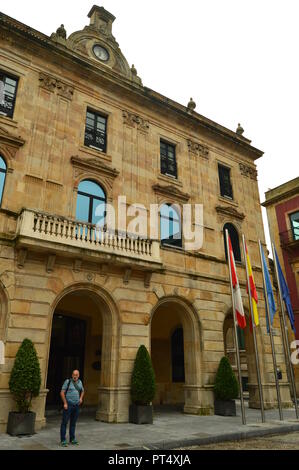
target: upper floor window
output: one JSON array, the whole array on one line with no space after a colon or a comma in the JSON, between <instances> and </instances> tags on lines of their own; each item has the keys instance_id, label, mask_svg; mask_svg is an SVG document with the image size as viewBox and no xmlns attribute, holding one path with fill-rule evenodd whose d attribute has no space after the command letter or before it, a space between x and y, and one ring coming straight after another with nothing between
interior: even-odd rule
<instances>
[{"instance_id":1,"label":"upper floor window","mask_svg":"<svg viewBox=\"0 0 299 470\"><path fill-rule=\"evenodd\" d=\"M7 167L5 162L3 158L0 155L0 205L1 207L5 182L7 170Z\"/></svg>"},{"instance_id":2,"label":"upper floor window","mask_svg":"<svg viewBox=\"0 0 299 470\"><path fill-rule=\"evenodd\" d=\"M160 141L160 149L161 169L161 173L165 175L177 178L177 171L175 146L166 142L162 141Z\"/></svg>"},{"instance_id":3,"label":"upper floor window","mask_svg":"<svg viewBox=\"0 0 299 470\"><path fill-rule=\"evenodd\" d=\"M3 115L12 118L13 116L16 96L18 81L17 79L7 75L0 71L0 115Z\"/></svg>"},{"instance_id":4,"label":"upper floor window","mask_svg":"<svg viewBox=\"0 0 299 470\"><path fill-rule=\"evenodd\" d=\"M85 140L84 145L106 153L107 141L107 117L101 115L92 111L87 110L86 120L85 135Z\"/></svg>"},{"instance_id":5,"label":"upper floor window","mask_svg":"<svg viewBox=\"0 0 299 470\"><path fill-rule=\"evenodd\" d=\"M299 240L299 211L296 212L291 214L290 215L290 220L293 237L293 240Z\"/></svg>"},{"instance_id":6,"label":"upper floor window","mask_svg":"<svg viewBox=\"0 0 299 470\"><path fill-rule=\"evenodd\" d=\"M182 239L181 220L180 213L170 204L165 204L160 208L161 236L161 240L162 244L175 246L182 247Z\"/></svg>"},{"instance_id":7,"label":"upper floor window","mask_svg":"<svg viewBox=\"0 0 299 470\"><path fill-rule=\"evenodd\" d=\"M239 235L237 230L232 224L228 223L224 225L223 230L224 237L225 255L227 260L227 253L226 240L225 231L227 228L230 237L234 256L235 261L241 261L241 253L239 239Z\"/></svg>"},{"instance_id":8,"label":"upper floor window","mask_svg":"<svg viewBox=\"0 0 299 470\"><path fill-rule=\"evenodd\" d=\"M222 197L226 197L232 199L233 199L233 194L231 182L230 168L224 166L219 164L218 167L219 178L220 188L220 193Z\"/></svg>"},{"instance_id":9,"label":"upper floor window","mask_svg":"<svg viewBox=\"0 0 299 470\"><path fill-rule=\"evenodd\" d=\"M89 180L85 180L80 183L78 188L78 192L76 214L76 219L79 221L95 224L99 226L104 226L105 222L106 212L106 196L104 191L101 186L94 182Z\"/></svg>"}]
</instances>

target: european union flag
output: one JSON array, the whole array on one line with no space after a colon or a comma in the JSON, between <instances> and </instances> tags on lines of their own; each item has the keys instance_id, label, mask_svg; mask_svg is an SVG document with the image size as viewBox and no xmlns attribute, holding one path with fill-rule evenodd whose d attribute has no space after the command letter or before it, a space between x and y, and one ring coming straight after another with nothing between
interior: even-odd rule
<instances>
[{"instance_id":1,"label":"european union flag","mask_svg":"<svg viewBox=\"0 0 299 470\"><path fill-rule=\"evenodd\" d=\"M295 333L295 324L294 315L291 303L289 290L285 279L282 270L276 250L276 248L274 248L278 273L279 282L281 290L283 301L284 299L285 304L288 314L292 329Z\"/></svg>"},{"instance_id":2,"label":"european union flag","mask_svg":"<svg viewBox=\"0 0 299 470\"><path fill-rule=\"evenodd\" d=\"M273 318L276 311L276 306L273 291L267 264L263 249L261 248L262 257L265 280L265 287L269 305L271 326L273 322ZM267 327L267 331L269 334L269 330L268 319L266 315ZM266 307L267 309L267 304Z\"/></svg>"}]
</instances>

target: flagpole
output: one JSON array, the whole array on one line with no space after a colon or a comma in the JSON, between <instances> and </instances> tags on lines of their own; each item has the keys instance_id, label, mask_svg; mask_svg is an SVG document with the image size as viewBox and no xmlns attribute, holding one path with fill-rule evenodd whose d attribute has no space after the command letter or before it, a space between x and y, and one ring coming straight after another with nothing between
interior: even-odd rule
<instances>
[{"instance_id":1,"label":"flagpole","mask_svg":"<svg viewBox=\"0 0 299 470\"><path fill-rule=\"evenodd\" d=\"M245 246L245 237L243 233L242 237L243 241L243 248L246 270L247 287L249 303L251 320L253 333L254 346L255 354L255 359L257 375L258 384L260 401L261 413L262 422L264 423L265 421L264 400L263 397L262 385L261 380L260 365L259 361L257 344L255 319L254 319L252 302L251 293L251 288L249 278L248 266L247 261L247 254Z\"/></svg>"},{"instance_id":2,"label":"flagpole","mask_svg":"<svg viewBox=\"0 0 299 470\"><path fill-rule=\"evenodd\" d=\"M237 323L235 309L235 304L233 292L233 288L231 272L231 267L230 252L228 240L228 231L226 228L225 232L227 252L228 261L229 269L229 274L231 291L232 303L233 316L234 330L236 353L238 373L239 380L240 396L241 404L242 422L245 426L246 420L244 404L241 373L239 348L237 332Z\"/></svg>"},{"instance_id":3,"label":"flagpole","mask_svg":"<svg viewBox=\"0 0 299 470\"><path fill-rule=\"evenodd\" d=\"M278 286L279 296L282 316L280 316L280 323L282 332L284 349L288 364L285 365L289 368L290 377L291 381L290 385L291 387L291 391L293 391L293 395L295 404L296 418L299 419L298 413L298 409L295 384L293 368L292 366L290 348L287 334L287 330L285 312L282 295L277 263L276 256L276 250L272 241L272 249L274 262L275 270Z\"/></svg>"},{"instance_id":4,"label":"flagpole","mask_svg":"<svg viewBox=\"0 0 299 470\"><path fill-rule=\"evenodd\" d=\"M270 313L269 304L266 285L265 277L263 260L262 255L262 249L261 242L259 239L259 245L260 255L262 270L263 282L264 290L264 294L266 305L266 313L268 321L270 337L271 346L272 352L272 356L274 369L274 373L277 395L277 396L279 411L280 420L283 420L283 415L282 411L280 391L278 379L277 374L277 366L275 352L273 337L272 326L270 317Z\"/></svg>"}]
</instances>

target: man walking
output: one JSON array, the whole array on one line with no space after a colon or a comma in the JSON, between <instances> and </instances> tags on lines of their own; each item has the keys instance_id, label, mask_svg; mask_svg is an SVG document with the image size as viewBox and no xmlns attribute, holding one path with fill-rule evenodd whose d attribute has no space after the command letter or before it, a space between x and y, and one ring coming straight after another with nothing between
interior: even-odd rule
<instances>
[{"instance_id":1,"label":"man walking","mask_svg":"<svg viewBox=\"0 0 299 470\"><path fill-rule=\"evenodd\" d=\"M75 437L75 433L76 423L78 418L79 412L79 406L83 403L84 391L83 385L79 377L79 370L74 370L72 374L72 378L65 380L60 393L61 398L63 402L63 413L61 427L60 432L61 444L64 448L68 446L66 439L66 433L68 421L70 420L69 434L70 436L70 443L73 445L78 445L78 442Z\"/></svg>"}]
</instances>

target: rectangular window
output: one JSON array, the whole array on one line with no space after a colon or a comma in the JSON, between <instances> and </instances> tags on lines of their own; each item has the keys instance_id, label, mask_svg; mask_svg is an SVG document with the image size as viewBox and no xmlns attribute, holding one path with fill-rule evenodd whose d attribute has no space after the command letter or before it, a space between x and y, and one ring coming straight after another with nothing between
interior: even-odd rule
<instances>
[{"instance_id":1,"label":"rectangular window","mask_svg":"<svg viewBox=\"0 0 299 470\"><path fill-rule=\"evenodd\" d=\"M107 118L101 115L87 109L86 121L85 134L85 138L84 145L97 150L104 152L106 152L107 142Z\"/></svg>"},{"instance_id":2,"label":"rectangular window","mask_svg":"<svg viewBox=\"0 0 299 470\"><path fill-rule=\"evenodd\" d=\"M0 71L0 114L11 118L13 117L17 88L18 83L18 79L11 77Z\"/></svg>"},{"instance_id":3,"label":"rectangular window","mask_svg":"<svg viewBox=\"0 0 299 470\"><path fill-rule=\"evenodd\" d=\"M175 146L171 144L161 141L160 144L160 149L161 169L161 173L165 175L177 178L177 170L176 159Z\"/></svg>"},{"instance_id":4,"label":"rectangular window","mask_svg":"<svg viewBox=\"0 0 299 470\"><path fill-rule=\"evenodd\" d=\"M292 231L293 236L293 240L299 240L299 211L296 212L290 215L290 219Z\"/></svg>"},{"instance_id":5,"label":"rectangular window","mask_svg":"<svg viewBox=\"0 0 299 470\"><path fill-rule=\"evenodd\" d=\"M218 167L219 176L220 188L220 193L222 197L226 197L232 199L233 199L233 194L231 182L230 169L226 167L219 164Z\"/></svg>"}]
</instances>

